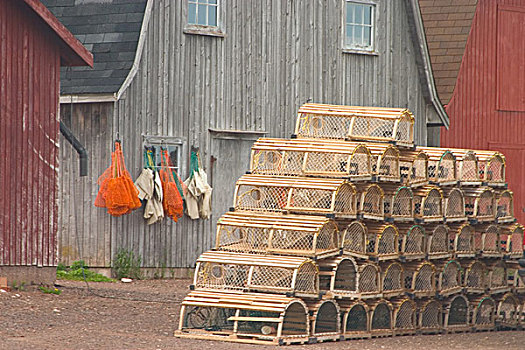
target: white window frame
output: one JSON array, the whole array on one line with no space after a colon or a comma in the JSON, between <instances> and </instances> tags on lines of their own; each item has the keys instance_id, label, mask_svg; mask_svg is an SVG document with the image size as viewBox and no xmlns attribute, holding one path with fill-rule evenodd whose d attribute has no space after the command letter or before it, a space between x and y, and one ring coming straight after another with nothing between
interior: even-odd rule
<instances>
[{"instance_id":1,"label":"white window frame","mask_svg":"<svg viewBox=\"0 0 525 350\"><path fill-rule=\"evenodd\" d=\"M198 35L202 35L220 37L224 37L226 36L222 28L222 20L223 16L224 6L223 6L226 1L221 0L217 0L217 25L215 26L194 24L189 24L189 1L194 2L198 0L185 0L183 4L183 18L186 24L183 30L183 34ZM208 14L205 15L208 16Z\"/></svg>"},{"instance_id":2,"label":"white window frame","mask_svg":"<svg viewBox=\"0 0 525 350\"><path fill-rule=\"evenodd\" d=\"M378 53L376 50L376 39L377 21L378 5L376 2L368 0L342 0L343 7L342 16L342 44L343 52L348 53L364 54L373 55L377 55ZM347 7L347 3L352 3L371 6L372 7L371 16L371 43L369 47L363 47L351 46L347 45L346 40L346 29Z\"/></svg>"},{"instance_id":3,"label":"white window frame","mask_svg":"<svg viewBox=\"0 0 525 350\"><path fill-rule=\"evenodd\" d=\"M168 136L148 135L143 135L143 147L149 147L153 146L160 150L162 146L165 148L172 147L176 147L178 163L177 166L172 167L177 173L181 179L184 175L183 173L186 168L185 159L183 156L185 153L185 147L186 145L185 138ZM155 165L156 167L160 166L158 165L154 158ZM143 164L144 167L146 164ZM144 156L143 161L144 163Z\"/></svg>"}]
</instances>

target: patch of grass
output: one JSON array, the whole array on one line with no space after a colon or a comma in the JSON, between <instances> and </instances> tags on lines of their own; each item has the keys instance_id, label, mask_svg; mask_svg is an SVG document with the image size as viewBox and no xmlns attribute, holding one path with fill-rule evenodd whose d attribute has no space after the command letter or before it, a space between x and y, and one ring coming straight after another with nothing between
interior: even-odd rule
<instances>
[{"instance_id":1,"label":"patch of grass","mask_svg":"<svg viewBox=\"0 0 525 350\"><path fill-rule=\"evenodd\" d=\"M59 289L55 288L48 288L44 286L40 286L39 288L43 293L47 294L51 294L60 295L61 293L61 291Z\"/></svg>"},{"instance_id":2,"label":"patch of grass","mask_svg":"<svg viewBox=\"0 0 525 350\"><path fill-rule=\"evenodd\" d=\"M118 279L124 278L141 279L142 275L140 270L141 260L141 256L135 256L133 252L129 250L124 249L120 249L117 253L113 261L113 271L115 275Z\"/></svg>"},{"instance_id":3,"label":"patch of grass","mask_svg":"<svg viewBox=\"0 0 525 350\"><path fill-rule=\"evenodd\" d=\"M84 274L87 282L115 282L115 280L107 277L101 274L96 273L90 270L83 260L73 262L70 268L67 268L65 265L61 264L57 267L57 279L64 280L84 281ZM83 273L82 268L84 271Z\"/></svg>"}]
</instances>

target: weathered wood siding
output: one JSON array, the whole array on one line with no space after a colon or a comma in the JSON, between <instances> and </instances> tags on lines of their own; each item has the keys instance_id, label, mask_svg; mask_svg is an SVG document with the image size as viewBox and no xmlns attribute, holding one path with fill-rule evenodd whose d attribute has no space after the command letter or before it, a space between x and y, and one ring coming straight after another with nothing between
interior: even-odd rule
<instances>
[{"instance_id":1,"label":"weathered wood siding","mask_svg":"<svg viewBox=\"0 0 525 350\"><path fill-rule=\"evenodd\" d=\"M226 38L183 34L185 20L183 11L186 1L158 0L154 4L140 67L134 80L115 107L113 124L120 134L128 167L133 176L138 176L142 166L142 134L185 137L188 151L191 146L198 147L214 188L214 214L211 220L191 220L185 217L176 224L169 220L148 227L142 218L142 210L121 218L111 219L111 251L113 255L121 247L142 255L144 267L191 267L200 253L212 247L214 240L214 224L218 216L231 206L234 182L248 167L249 149L255 135L211 133L208 129L259 131L275 137L289 137L293 130L298 107L308 101L337 104L408 107L417 117L415 136L419 144L427 144L426 120L436 119L433 108L425 102L414 55L415 51L409 30L407 0L377 1L377 56L342 53L342 0L304 1L278 0L223 0L222 23ZM91 231L105 226L91 220L90 224L79 223L80 235L96 235ZM112 148L112 136L108 135L103 147ZM102 162L104 166L93 173L93 182L107 164ZM94 261L107 264L107 260L93 257ZM84 238L84 242L99 242L94 238ZM100 219L98 214L82 220Z\"/></svg>"}]
</instances>

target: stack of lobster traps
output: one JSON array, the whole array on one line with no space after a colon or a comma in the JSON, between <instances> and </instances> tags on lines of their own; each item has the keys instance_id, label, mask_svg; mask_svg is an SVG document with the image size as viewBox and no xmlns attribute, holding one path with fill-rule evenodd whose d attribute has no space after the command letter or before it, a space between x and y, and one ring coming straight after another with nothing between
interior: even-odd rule
<instances>
[{"instance_id":1,"label":"stack of lobster traps","mask_svg":"<svg viewBox=\"0 0 525 350\"><path fill-rule=\"evenodd\" d=\"M522 255L523 229L513 216L513 195L505 183L505 157L497 152L413 146L413 115L407 109L354 107L316 104L306 104L299 109L295 133L291 139L260 138L252 147L250 171L236 182L232 209L218 220L215 248L198 257L192 289L183 302L177 336L251 343L291 344L387 336L520 328L525 321L525 283L518 277L516 260Z\"/></svg>"}]
</instances>

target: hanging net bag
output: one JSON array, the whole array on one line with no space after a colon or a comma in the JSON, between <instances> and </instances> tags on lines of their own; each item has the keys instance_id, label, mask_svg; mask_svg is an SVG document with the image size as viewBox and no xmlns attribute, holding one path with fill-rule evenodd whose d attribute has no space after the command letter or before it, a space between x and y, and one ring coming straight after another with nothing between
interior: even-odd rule
<instances>
[{"instance_id":1,"label":"hanging net bag","mask_svg":"<svg viewBox=\"0 0 525 350\"><path fill-rule=\"evenodd\" d=\"M125 166L124 159L120 142L116 140L115 145L115 150L112 154L112 159L111 166L101 175L97 181L100 187L99 192L95 200L95 206L107 208L108 213L114 216L120 216L131 212L131 211L140 207L141 203L138 197L138 192L132 180L130 175Z\"/></svg>"},{"instance_id":2,"label":"hanging net bag","mask_svg":"<svg viewBox=\"0 0 525 350\"><path fill-rule=\"evenodd\" d=\"M183 210L184 206L182 196L182 186L177 174L172 171L168 151L164 149L161 152L161 168L159 172L162 184L164 197L163 198L163 207L165 214L171 218L176 222L183 214Z\"/></svg>"}]
</instances>

